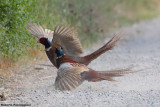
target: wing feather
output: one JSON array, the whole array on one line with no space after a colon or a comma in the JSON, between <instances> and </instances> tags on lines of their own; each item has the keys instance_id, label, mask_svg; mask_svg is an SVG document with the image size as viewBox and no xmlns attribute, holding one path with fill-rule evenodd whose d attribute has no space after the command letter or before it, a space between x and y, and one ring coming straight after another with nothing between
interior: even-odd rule
<instances>
[{"instance_id":1,"label":"wing feather","mask_svg":"<svg viewBox=\"0 0 160 107\"><path fill-rule=\"evenodd\" d=\"M63 71L58 71L57 76L55 81L55 85L56 89L58 89L62 91L68 90L68 91L73 89L79 86L82 82L81 76L80 73L78 73L75 71L71 69Z\"/></svg>"},{"instance_id":2,"label":"wing feather","mask_svg":"<svg viewBox=\"0 0 160 107\"><path fill-rule=\"evenodd\" d=\"M77 76L79 75L77 75L73 73L71 73L73 74L68 76L70 77L68 77L76 87L82 82L80 82L81 78ZM73 88L75 88L74 86Z\"/></svg>"},{"instance_id":3,"label":"wing feather","mask_svg":"<svg viewBox=\"0 0 160 107\"><path fill-rule=\"evenodd\" d=\"M67 88L66 84L67 86L66 82L65 84L66 79L62 79L61 83L62 82L61 84L63 85L63 89L62 90L68 89Z\"/></svg>"},{"instance_id":4,"label":"wing feather","mask_svg":"<svg viewBox=\"0 0 160 107\"><path fill-rule=\"evenodd\" d=\"M38 38L44 37L49 38L53 38L53 33L55 32L48 29L43 29L42 26L35 24L28 23L26 26L26 29L34 36Z\"/></svg>"},{"instance_id":5,"label":"wing feather","mask_svg":"<svg viewBox=\"0 0 160 107\"><path fill-rule=\"evenodd\" d=\"M53 36L52 43L52 47L55 47L55 43L58 43L56 44L62 47L65 54L71 56L78 56L83 53L82 47L78 38L78 34L76 30L72 27L69 26L71 25L58 25L55 29Z\"/></svg>"},{"instance_id":6,"label":"wing feather","mask_svg":"<svg viewBox=\"0 0 160 107\"><path fill-rule=\"evenodd\" d=\"M76 88L76 86L74 82L76 82L70 77L66 77L67 82L65 83L68 84L70 87L70 89Z\"/></svg>"},{"instance_id":7,"label":"wing feather","mask_svg":"<svg viewBox=\"0 0 160 107\"><path fill-rule=\"evenodd\" d=\"M67 83L67 82L68 81L66 77L65 80L63 84L65 85L65 87L64 92L66 90L70 90L70 88L68 84ZM62 89L61 91L63 91Z\"/></svg>"},{"instance_id":8,"label":"wing feather","mask_svg":"<svg viewBox=\"0 0 160 107\"><path fill-rule=\"evenodd\" d=\"M66 33L68 29L69 29L70 25L65 25L67 26L64 26L63 30L61 31L62 35L65 31Z\"/></svg>"},{"instance_id":9,"label":"wing feather","mask_svg":"<svg viewBox=\"0 0 160 107\"><path fill-rule=\"evenodd\" d=\"M37 36L42 33L41 32L41 31L37 30L40 28L34 25L36 24L33 24L29 23L26 28L29 30L32 35ZM41 34L40 36L42 36ZM44 31L42 31L42 32L43 32Z\"/></svg>"},{"instance_id":10,"label":"wing feather","mask_svg":"<svg viewBox=\"0 0 160 107\"><path fill-rule=\"evenodd\" d=\"M57 45L61 46L66 55L73 56L81 56L79 55L83 53L82 47L78 38L78 34L76 30L75 29L75 28L69 26L71 25L60 25L56 26L55 30L54 31L47 29L43 29L42 26L35 24L28 23L26 27L29 32L34 36L40 39L42 37L51 38L52 40L52 46L54 47L55 44L53 43L57 43Z\"/></svg>"},{"instance_id":11,"label":"wing feather","mask_svg":"<svg viewBox=\"0 0 160 107\"><path fill-rule=\"evenodd\" d=\"M64 82L62 78L60 81L60 83L61 89L59 90L64 90L65 89L63 83Z\"/></svg>"}]
</instances>

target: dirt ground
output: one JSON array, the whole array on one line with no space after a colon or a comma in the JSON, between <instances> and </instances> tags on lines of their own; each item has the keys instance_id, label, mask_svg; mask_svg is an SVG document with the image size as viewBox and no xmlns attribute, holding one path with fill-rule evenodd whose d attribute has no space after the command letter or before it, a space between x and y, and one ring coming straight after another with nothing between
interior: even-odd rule
<instances>
[{"instance_id":1,"label":"dirt ground","mask_svg":"<svg viewBox=\"0 0 160 107\"><path fill-rule=\"evenodd\" d=\"M135 66L133 70L144 69L143 71L132 74L128 74L124 76L115 78L116 82L103 81L94 83L85 81L84 83L75 90L71 91L62 92L55 90L54 85L56 74L56 68L52 66L49 60L45 60L39 61L34 64L27 65L23 67L18 68L15 78L8 80L4 86L0 88L0 92L4 92L8 99L5 101L1 101L1 107L5 104L28 104L28 106L37 107L85 107L83 106L92 107L160 107L160 18L155 18L155 19L135 24L132 26L121 29L116 31L126 31L126 34L122 38L117 46L112 50L104 54L100 57L93 61L89 66L90 67L96 70L107 70L121 68L125 68L131 66ZM107 42L111 37L105 38L105 40L98 44L95 44L92 49L85 51L85 54L89 53L97 49Z\"/></svg>"}]
</instances>

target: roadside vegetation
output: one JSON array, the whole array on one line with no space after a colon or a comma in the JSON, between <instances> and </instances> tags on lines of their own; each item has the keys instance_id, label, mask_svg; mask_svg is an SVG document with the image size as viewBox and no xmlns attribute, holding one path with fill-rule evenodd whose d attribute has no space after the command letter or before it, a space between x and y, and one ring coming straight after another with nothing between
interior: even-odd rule
<instances>
[{"instance_id":1,"label":"roadside vegetation","mask_svg":"<svg viewBox=\"0 0 160 107\"><path fill-rule=\"evenodd\" d=\"M48 28L53 30L56 25L61 24L70 24L76 27L78 31L79 37L84 48L85 47L89 47L99 39L101 39L105 36L107 36L106 32L110 31L112 29L137 22L139 21L153 18L159 15L160 10L159 8L160 0L22 0L0 0L0 69L3 68L5 63L11 63L7 66L11 66L13 60L13 62L18 60L18 58L23 58L19 56L23 56L32 52L28 50L37 50L38 47L36 41L38 40L29 34L29 33L25 28L26 23L30 22L41 24L44 28Z\"/></svg>"}]
</instances>

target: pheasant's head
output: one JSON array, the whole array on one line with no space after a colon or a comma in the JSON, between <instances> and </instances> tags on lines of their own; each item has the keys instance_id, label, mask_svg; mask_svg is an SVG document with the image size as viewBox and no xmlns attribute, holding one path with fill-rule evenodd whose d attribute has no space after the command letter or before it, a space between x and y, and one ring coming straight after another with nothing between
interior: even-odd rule
<instances>
[{"instance_id":1,"label":"pheasant's head","mask_svg":"<svg viewBox=\"0 0 160 107\"><path fill-rule=\"evenodd\" d=\"M64 53L61 47L56 47L56 49L55 53L57 54L57 58L62 58L60 57L64 56Z\"/></svg>"},{"instance_id":2,"label":"pheasant's head","mask_svg":"<svg viewBox=\"0 0 160 107\"><path fill-rule=\"evenodd\" d=\"M46 50L47 49L51 47L51 42L47 39L49 38L43 37L42 36L39 40L39 44L40 43L45 46Z\"/></svg>"}]
</instances>

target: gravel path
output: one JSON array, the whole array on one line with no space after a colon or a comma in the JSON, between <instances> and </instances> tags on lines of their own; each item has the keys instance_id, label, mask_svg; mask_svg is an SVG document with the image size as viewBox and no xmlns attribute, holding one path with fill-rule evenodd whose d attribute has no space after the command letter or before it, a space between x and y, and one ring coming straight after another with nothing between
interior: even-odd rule
<instances>
[{"instance_id":1,"label":"gravel path","mask_svg":"<svg viewBox=\"0 0 160 107\"><path fill-rule=\"evenodd\" d=\"M36 65L31 65L21 70L22 73L16 73L17 80L14 79L16 86L6 85L5 88L8 89L8 93L13 91L18 94L21 93L21 95L19 96L9 98L7 101L2 101L1 104L31 104L32 107L79 107L89 106L94 107L160 107L160 17L152 20L139 23L127 28L122 29L127 32L123 37L118 45L112 50L104 54L93 62L88 66L96 70L107 70L121 68L125 68L129 66L135 66L134 70L142 69L146 68L141 72L130 74L120 77L115 78L116 82L112 82L104 81L95 83L91 82L85 82L79 87L75 90L68 92L60 92L54 89L54 86L53 86L56 75L56 68L52 67L50 62L46 61L42 61L35 64ZM106 38L103 43L98 44L94 45L92 49L86 52L86 54L91 52L95 50L107 42L111 38Z\"/></svg>"}]
</instances>

